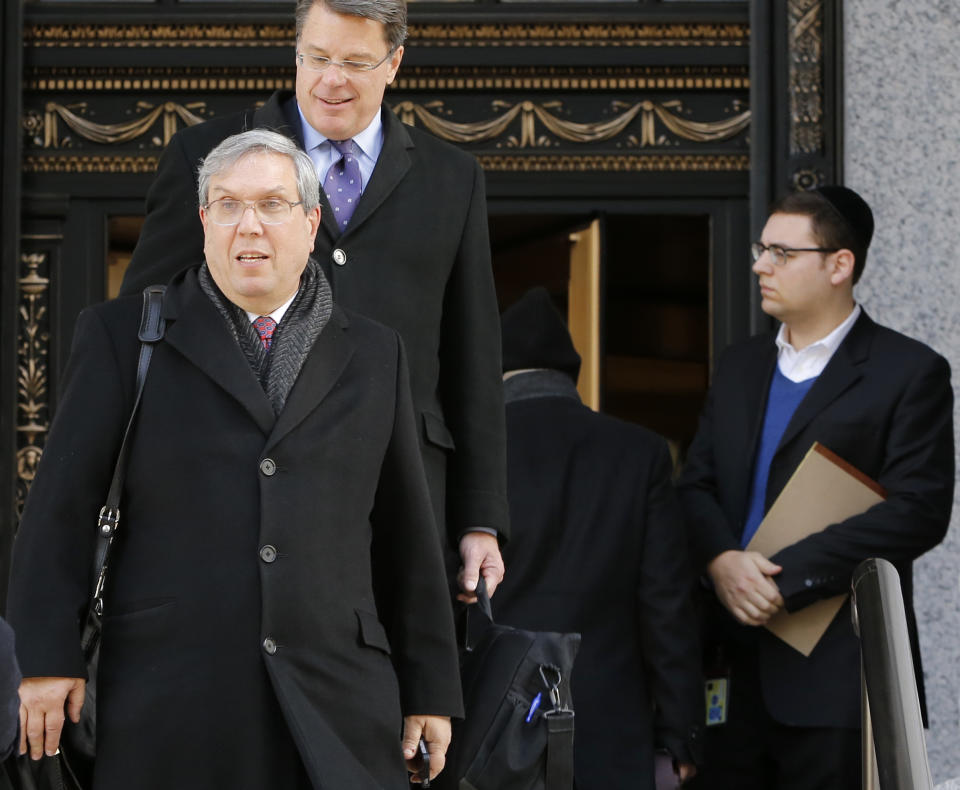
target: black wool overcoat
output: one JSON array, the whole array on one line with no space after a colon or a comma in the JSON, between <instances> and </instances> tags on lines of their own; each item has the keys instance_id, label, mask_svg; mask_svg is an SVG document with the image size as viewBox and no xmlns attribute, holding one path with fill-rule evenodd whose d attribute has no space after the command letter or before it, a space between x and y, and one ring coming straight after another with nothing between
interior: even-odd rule
<instances>
[{"instance_id":1,"label":"black wool overcoat","mask_svg":"<svg viewBox=\"0 0 960 790\"><path fill-rule=\"evenodd\" d=\"M226 325L189 270L171 284L163 301L167 330L153 357L136 426L121 507L121 524L109 573L99 682L96 790L240 788L280 790L298 754L316 788L408 788L400 747L401 713L459 714L461 705L451 609L412 414L402 345L395 331L337 308L314 344L278 417ZM130 297L88 309L81 315L58 410L16 541L9 604L25 676L83 676L78 619L88 598L96 516L106 492L133 393L141 299Z\"/></svg>"}]
</instances>

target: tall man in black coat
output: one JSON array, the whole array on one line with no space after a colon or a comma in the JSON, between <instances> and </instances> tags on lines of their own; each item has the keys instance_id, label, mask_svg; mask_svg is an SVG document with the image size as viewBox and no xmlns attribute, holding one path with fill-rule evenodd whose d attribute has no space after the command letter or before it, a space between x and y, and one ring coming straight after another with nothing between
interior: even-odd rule
<instances>
[{"instance_id":1,"label":"tall man in black coat","mask_svg":"<svg viewBox=\"0 0 960 790\"><path fill-rule=\"evenodd\" d=\"M684 529L671 484L671 459L664 439L642 427L594 412L580 402L575 385L580 363L562 318L543 288L531 291L503 313L502 324L508 442L508 489L514 535L504 551L509 570L493 604L496 621L531 629L582 633L582 641L571 682L576 717L575 780L577 790L653 789L655 747L667 750L680 779L692 776L699 753L703 705L696 625L691 596L694 579L689 569Z\"/></svg>"},{"instance_id":2,"label":"tall man in black coat","mask_svg":"<svg viewBox=\"0 0 960 790\"><path fill-rule=\"evenodd\" d=\"M94 785L97 790L210 790L407 789L404 759L412 760L421 734L431 750L431 770L441 769L452 715L462 715L452 614L413 418L402 342L394 330L335 306L321 268L309 256L320 221L314 164L287 137L257 129L226 140L206 158L200 177L200 214L205 234L205 263L177 275L164 295L165 336L154 351L133 432L114 553L108 569L97 694L97 750ZM33 758L56 751L65 710L75 721L85 698L79 619L89 602L96 515L106 493L134 396L141 298L126 297L85 310L79 320L63 395L15 543L8 608L24 679L20 691L24 742Z\"/></svg>"},{"instance_id":3,"label":"tall man in black coat","mask_svg":"<svg viewBox=\"0 0 960 790\"><path fill-rule=\"evenodd\" d=\"M148 284L165 282L175 273L201 260L203 239L196 213L196 169L203 156L223 138L248 128L270 127L294 139L314 160L322 182L322 222L314 250L339 303L398 330L406 346L421 447L437 521L462 560L461 588L470 593L481 567L491 593L504 573L496 536L508 537L505 473L505 445L499 359L498 314L491 270L483 174L474 158L424 132L406 126L381 102L400 65L406 36L406 0L298 0L297 7L296 93L277 92L260 108L206 122L177 133L163 154L155 181L148 194L146 220L121 292L136 293ZM359 185L359 196L342 193L329 180L342 169ZM340 141L355 144L341 159Z\"/></svg>"},{"instance_id":4,"label":"tall man in black coat","mask_svg":"<svg viewBox=\"0 0 960 790\"><path fill-rule=\"evenodd\" d=\"M781 607L792 612L818 600L849 592L853 569L864 559L880 556L894 563L900 575L920 695L923 700L922 673L912 601L912 561L941 541L949 524L954 488L953 399L948 362L925 345L873 322L853 299L853 286L862 273L873 228L872 212L853 190L834 186L788 196L775 206L752 253L764 311L782 322L779 332L761 335L728 349L721 358L680 484L680 494L699 571L709 579L705 643L708 670L730 680L725 723L707 728L705 765L698 778L703 787L771 790L808 788L846 790L860 786L860 715L859 644L852 629L849 605L844 605L808 658L761 628ZM886 501L797 542L768 558L744 549L757 526L813 443L819 442L881 484L887 492Z\"/></svg>"}]
</instances>

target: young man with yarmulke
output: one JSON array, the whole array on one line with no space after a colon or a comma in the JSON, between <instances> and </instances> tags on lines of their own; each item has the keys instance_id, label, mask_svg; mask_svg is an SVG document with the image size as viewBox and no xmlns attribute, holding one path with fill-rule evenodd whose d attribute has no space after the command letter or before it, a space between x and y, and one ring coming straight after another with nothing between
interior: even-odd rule
<instances>
[{"instance_id":1,"label":"young man with yarmulke","mask_svg":"<svg viewBox=\"0 0 960 790\"><path fill-rule=\"evenodd\" d=\"M852 573L862 560L877 556L893 562L900 575L920 698L925 713L921 667L912 597L912 561L942 540L949 524L954 488L953 399L948 362L924 344L875 323L854 299L853 287L862 274L874 225L871 210L861 197L846 187L828 186L787 196L775 205L752 254L764 312L781 322L778 330L732 346L723 353L678 487L695 563L705 580L704 629L705 661L712 694L704 763L696 787L752 790L860 787L860 658L848 601L807 658L762 627L781 608L792 613L818 600L849 592ZM857 516L838 522L768 557L745 549L757 527L813 443L818 441L885 488L887 500Z\"/></svg>"}]
</instances>

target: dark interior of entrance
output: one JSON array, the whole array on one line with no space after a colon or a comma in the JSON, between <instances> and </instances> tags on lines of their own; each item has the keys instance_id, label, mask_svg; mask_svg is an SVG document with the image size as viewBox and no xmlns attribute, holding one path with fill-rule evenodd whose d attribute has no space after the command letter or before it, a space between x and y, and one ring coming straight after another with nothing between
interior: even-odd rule
<instances>
[{"instance_id":1,"label":"dark interior of entrance","mask_svg":"<svg viewBox=\"0 0 960 790\"><path fill-rule=\"evenodd\" d=\"M490 222L495 276L501 310L506 308L530 288L539 284L549 290L562 314L568 315L568 289L571 276L571 235L596 222L600 234L599 279L599 398L602 411L646 426L666 436L676 452L686 448L695 430L697 417L707 387L710 350L710 215L602 214L577 216L550 214L492 216Z\"/></svg>"}]
</instances>

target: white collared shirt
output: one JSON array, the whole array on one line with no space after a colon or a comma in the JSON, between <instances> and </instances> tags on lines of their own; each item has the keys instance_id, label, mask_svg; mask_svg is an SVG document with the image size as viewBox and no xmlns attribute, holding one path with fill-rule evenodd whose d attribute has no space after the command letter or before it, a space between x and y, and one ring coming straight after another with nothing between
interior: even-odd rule
<instances>
[{"instance_id":1,"label":"white collared shirt","mask_svg":"<svg viewBox=\"0 0 960 790\"><path fill-rule=\"evenodd\" d=\"M270 313L268 315L279 325L283 316L292 303L296 295L297 291L294 292L294 293L287 301ZM245 311L251 324L258 318L262 316L260 314L248 311Z\"/></svg>"},{"instance_id":2,"label":"white collared shirt","mask_svg":"<svg viewBox=\"0 0 960 790\"><path fill-rule=\"evenodd\" d=\"M801 382L820 375L862 312L860 305L856 303L849 316L825 337L809 345L798 351L788 342L786 326L782 324L775 340L778 350L778 367L781 373L792 382Z\"/></svg>"},{"instance_id":3,"label":"white collared shirt","mask_svg":"<svg viewBox=\"0 0 960 790\"><path fill-rule=\"evenodd\" d=\"M366 188L383 146L384 135L380 111L378 111L369 125L353 138L359 151L358 162L361 173L361 191ZM327 138L311 126L298 106L305 149L315 164L322 184L329 167L340 159L340 153L332 146Z\"/></svg>"}]
</instances>

